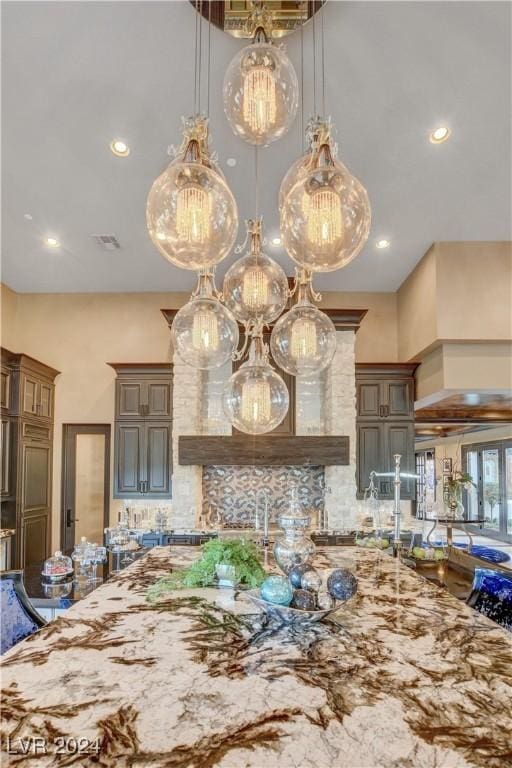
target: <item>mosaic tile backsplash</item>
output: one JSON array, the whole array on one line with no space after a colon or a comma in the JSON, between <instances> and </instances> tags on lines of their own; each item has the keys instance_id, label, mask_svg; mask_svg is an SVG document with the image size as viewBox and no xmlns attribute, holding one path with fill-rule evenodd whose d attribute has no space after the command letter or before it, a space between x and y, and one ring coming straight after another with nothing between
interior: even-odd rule
<instances>
[{"instance_id":1,"label":"mosaic tile backsplash","mask_svg":"<svg viewBox=\"0 0 512 768\"><path fill-rule=\"evenodd\" d=\"M277 515L288 508L293 488L297 488L298 497L304 511L311 513L313 526L317 516L324 509L324 466L204 466L203 471L203 514L207 514L209 509L220 514L224 526L253 527L256 508L256 494L261 489L267 490L271 506L271 521L275 522ZM259 510L263 510L264 502L261 497Z\"/></svg>"}]
</instances>

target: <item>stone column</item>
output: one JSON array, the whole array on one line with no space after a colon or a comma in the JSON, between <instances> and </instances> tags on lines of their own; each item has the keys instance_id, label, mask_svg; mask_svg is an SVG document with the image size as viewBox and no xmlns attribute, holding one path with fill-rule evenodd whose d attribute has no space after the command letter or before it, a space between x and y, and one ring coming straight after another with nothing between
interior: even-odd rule
<instances>
[{"instance_id":1,"label":"stone column","mask_svg":"<svg viewBox=\"0 0 512 768\"><path fill-rule=\"evenodd\" d=\"M325 504L329 529L355 528L357 518L356 495L357 490L356 479L356 398L355 375L355 331L337 331L337 349L332 363L327 372L325 390L326 434L348 436L350 443L350 463L346 466L326 466L325 471L325 481L326 487Z\"/></svg>"},{"instance_id":2,"label":"stone column","mask_svg":"<svg viewBox=\"0 0 512 768\"><path fill-rule=\"evenodd\" d=\"M173 431L172 444L173 452L172 507L171 525L175 528L195 528L202 503L202 466L180 466L178 459L178 439L180 435L201 435L202 372L187 365L174 352L173 363Z\"/></svg>"}]
</instances>

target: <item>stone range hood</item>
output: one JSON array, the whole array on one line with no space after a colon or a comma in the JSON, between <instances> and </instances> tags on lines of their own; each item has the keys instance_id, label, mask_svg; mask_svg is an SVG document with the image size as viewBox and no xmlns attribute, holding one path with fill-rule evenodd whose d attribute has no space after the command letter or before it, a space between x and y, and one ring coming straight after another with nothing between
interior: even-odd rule
<instances>
[{"instance_id":1,"label":"stone range hood","mask_svg":"<svg viewBox=\"0 0 512 768\"><path fill-rule=\"evenodd\" d=\"M289 466L296 465L305 466L318 465L345 466L350 463L349 436L291 436L270 434L261 436L238 435L228 436L194 436L180 435L178 441L179 465L207 465L240 466L249 465L272 466L280 465Z\"/></svg>"}]
</instances>

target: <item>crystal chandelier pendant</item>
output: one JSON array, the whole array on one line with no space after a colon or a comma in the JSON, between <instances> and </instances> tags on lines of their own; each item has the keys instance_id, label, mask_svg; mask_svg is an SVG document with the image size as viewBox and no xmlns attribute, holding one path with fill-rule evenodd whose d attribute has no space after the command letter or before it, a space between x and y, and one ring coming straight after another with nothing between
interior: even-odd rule
<instances>
[{"instance_id":1,"label":"crystal chandelier pendant","mask_svg":"<svg viewBox=\"0 0 512 768\"><path fill-rule=\"evenodd\" d=\"M313 305L312 301L321 299L312 289L311 274L302 269L298 276L298 296L296 304L277 321L272 331L270 344L272 355L276 363L281 369L294 376L299 377L315 376L331 364L336 348L336 329L330 318L323 312Z\"/></svg>"},{"instance_id":2,"label":"crystal chandelier pendant","mask_svg":"<svg viewBox=\"0 0 512 768\"><path fill-rule=\"evenodd\" d=\"M224 111L233 131L248 143L265 146L280 138L287 133L296 116L299 99L299 89L297 77L292 64L282 48L273 44L270 39L272 21L271 14L255 7L248 21L248 29L253 37L253 43L244 48L233 58L226 71L223 87Z\"/></svg>"},{"instance_id":3,"label":"crystal chandelier pendant","mask_svg":"<svg viewBox=\"0 0 512 768\"><path fill-rule=\"evenodd\" d=\"M208 370L220 367L232 358L237 348L239 340L238 324L230 311L220 302L215 286L212 272L205 270L199 274L198 285L189 302L176 313L171 330L171 336L174 348L182 360L190 366L203 370Z\"/></svg>"},{"instance_id":4,"label":"crystal chandelier pendant","mask_svg":"<svg viewBox=\"0 0 512 768\"><path fill-rule=\"evenodd\" d=\"M262 339L262 324L253 327L249 351L249 358L231 377L227 383L223 395L223 406L227 417L235 428L247 434L262 434L270 432L278 426L285 417L289 406L289 395L285 382L270 365L268 359L268 349Z\"/></svg>"},{"instance_id":5,"label":"crystal chandelier pendant","mask_svg":"<svg viewBox=\"0 0 512 768\"><path fill-rule=\"evenodd\" d=\"M226 257L234 245L238 231L238 214L236 202L222 174L214 163L210 154L208 136L208 119L201 117L195 117L184 121L184 137L176 158L154 182L148 196L146 210L147 229L153 242L162 256L178 267L196 271L212 268Z\"/></svg>"},{"instance_id":6,"label":"crystal chandelier pendant","mask_svg":"<svg viewBox=\"0 0 512 768\"><path fill-rule=\"evenodd\" d=\"M371 213L367 193L360 183L333 154L329 124L319 121L314 128L311 153L294 164L283 181L280 192L281 210L281 232L284 245L290 257L302 267L314 272L327 272L339 269L346 265L358 255L368 239L371 221Z\"/></svg>"},{"instance_id":7,"label":"crystal chandelier pendant","mask_svg":"<svg viewBox=\"0 0 512 768\"><path fill-rule=\"evenodd\" d=\"M284 310L288 299L288 281L283 269L272 259L262 251L262 219L248 220L248 238L250 242L249 252L233 264L225 275L223 286L223 295L226 305L232 312L239 322L259 321L265 324L273 322Z\"/></svg>"}]
</instances>

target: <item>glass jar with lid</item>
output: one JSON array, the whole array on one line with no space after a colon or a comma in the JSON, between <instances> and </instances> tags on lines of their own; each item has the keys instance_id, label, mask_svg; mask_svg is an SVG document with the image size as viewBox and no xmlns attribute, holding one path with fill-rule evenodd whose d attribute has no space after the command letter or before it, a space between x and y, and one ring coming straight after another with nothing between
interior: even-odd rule
<instances>
[{"instance_id":1,"label":"glass jar with lid","mask_svg":"<svg viewBox=\"0 0 512 768\"><path fill-rule=\"evenodd\" d=\"M43 575L45 581L54 583L68 580L73 574L73 564L71 558L65 555L60 551L56 551L54 555L46 560L43 565L42 575Z\"/></svg>"}]
</instances>

